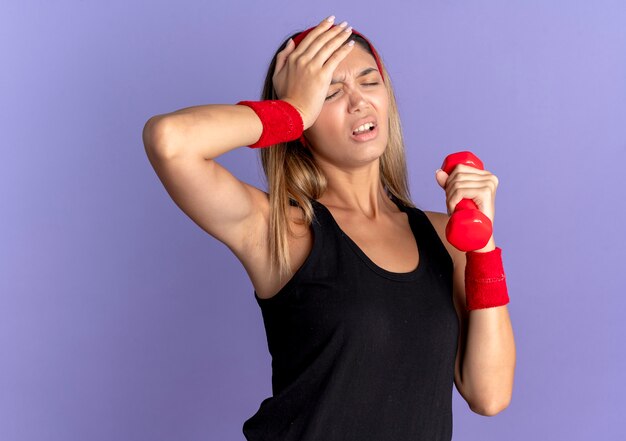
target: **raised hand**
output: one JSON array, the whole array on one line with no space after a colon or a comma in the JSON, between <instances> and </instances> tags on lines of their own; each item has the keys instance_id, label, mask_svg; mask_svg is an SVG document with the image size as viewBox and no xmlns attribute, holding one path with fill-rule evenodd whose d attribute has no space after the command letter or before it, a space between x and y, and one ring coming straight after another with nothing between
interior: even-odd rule
<instances>
[{"instance_id":1,"label":"raised hand","mask_svg":"<svg viewBox=\"0 0 626 441\"><path fill-rule=\"evenodd\" d=\"M347 27L347 22L334 26L332 20L325 19L316 27L307 34L297 47L291 38L283 50L277 54L275 70L272 79L278 98L288 102L294 106L302 115L305 130L314 124L322 109L334 71L338 65L348 54L352 48L353 44L344 44L351 34L352 27Z\"/></svg>"}]
</instances>

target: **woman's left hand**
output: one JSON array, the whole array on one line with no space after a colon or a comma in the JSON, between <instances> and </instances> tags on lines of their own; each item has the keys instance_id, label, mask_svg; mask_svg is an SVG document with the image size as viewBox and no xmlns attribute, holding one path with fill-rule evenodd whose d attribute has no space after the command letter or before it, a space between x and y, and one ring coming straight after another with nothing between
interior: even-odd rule
<instances>
[{"instance_id":1,"label":"woman's left hand","mask_svg":"<svg viewBox=\"0 0 626 441\"><path fill-rule=\"evenodd\" d=\"M480 211L488 217L493 225L495 213L495 196L497 187L499 182L497 177L488 171L479 169L463 164L458 164L449 175L442 170L437 170L435 176L438 183L446 192L446 203L449 216L453 213L456 206L463 198L472 199Z\"/></svg>"}]
</instances>

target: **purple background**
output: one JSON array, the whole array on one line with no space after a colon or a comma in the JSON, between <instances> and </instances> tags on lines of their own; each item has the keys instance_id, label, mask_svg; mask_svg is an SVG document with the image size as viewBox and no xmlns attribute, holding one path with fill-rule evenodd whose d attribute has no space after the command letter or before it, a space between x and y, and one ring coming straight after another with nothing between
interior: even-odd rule
<instances>
[{"instance_id":1,"label":"purple background","mask_svg":"<svg viewBox=\"0 0 626 441\"><path fill-rule=\"evenodd\" d=\"M624 354L624 171L626 160L626 3L622 1L520 1L312 2L140 1L10 1L0 5L0 125L2 156L0 163L0 439L4 441L137 440L243 440L241 425L271 393L270 362L261 316L246 272L228 248L201 230L172 202L148 162L141 139L142 126L150 116L189 106L259 98L263 76L275 48L292 32L309 27L332 13L365 34L378 48L394 82L403 122L413 201L424 210L445 211L445 195L433 175L447 153L470 148L499 179L494 236L503 251L517 351L515 387L511 406L491 419L473 413L454 389L454 440L619 440L626 436L623 426L626 360ZM256 152L241 147L218 159L240 179L264 188Z\"/></svg>"}]
</instances>

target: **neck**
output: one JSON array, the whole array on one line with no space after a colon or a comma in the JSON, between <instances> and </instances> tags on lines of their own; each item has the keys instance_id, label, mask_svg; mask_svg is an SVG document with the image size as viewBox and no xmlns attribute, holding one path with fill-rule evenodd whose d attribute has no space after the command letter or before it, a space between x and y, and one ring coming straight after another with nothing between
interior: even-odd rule
<instances>
[{"instance_id":1,"label":"neck","mask_svg":"<svg viewBox=\"0 0 626 441\"><path fill-rule=\"evenodd\" d=\"M361 214L370 219L377 219L381 213L387 213L391 211L397 211L396 206L389 198L380 180L379 159L362 168L348 170L337 168L327 164L322 168L327 179L327 187L323 195L319 199L324 205L334 207L343 211Z\"/></svg>"}]
</instances>

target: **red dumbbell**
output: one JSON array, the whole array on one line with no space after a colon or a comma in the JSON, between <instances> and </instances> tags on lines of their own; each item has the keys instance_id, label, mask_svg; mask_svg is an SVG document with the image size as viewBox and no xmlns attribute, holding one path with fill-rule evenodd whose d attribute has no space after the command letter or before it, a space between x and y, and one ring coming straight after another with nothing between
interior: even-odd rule
<instances>
[{"instance_id":1,"label":"red dumbbell","mask_svg":"<svg viewBox=\"0 0 626 441\"><path fill-rule=\"evenodd\" d=\"M446 227L446 237L449 242L458 249L462 251L474 251L483 248L488 242L492 234L492 223L490 219L480 211L472 199L463 198L455 207ZM449 175L457 164L462 164L467 165L481 170L485 170L482 161L472 153L468 151L463 151L448 155L444 160L441 169Z\"/></svg>"}]
</instances>

